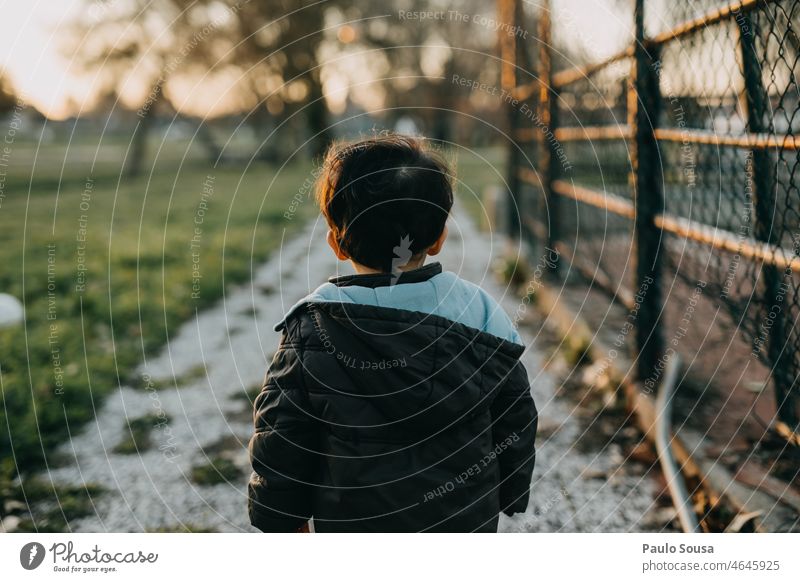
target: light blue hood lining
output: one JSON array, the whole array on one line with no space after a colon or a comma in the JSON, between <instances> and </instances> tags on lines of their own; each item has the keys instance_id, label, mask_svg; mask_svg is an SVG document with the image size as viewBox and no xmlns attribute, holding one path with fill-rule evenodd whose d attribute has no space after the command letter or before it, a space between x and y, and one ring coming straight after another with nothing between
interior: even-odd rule
<instances>
[{"instance_id":1,"label":"light blue hood lining","mask_svg":"<svg viewBox=\"0 0 800 582\"><path fill-rule=\"evenodd\" d=\"M486 291L451 272L442 272L425 281L375 287L376 288L354 285L338 286L333 283L325 283L291 307L274 329L280 331L294 311L306 304L327 302L366 305L427 313L451 320L523 346L521 338L510 319L500 306Z\"/></svg>"}]
</instances>

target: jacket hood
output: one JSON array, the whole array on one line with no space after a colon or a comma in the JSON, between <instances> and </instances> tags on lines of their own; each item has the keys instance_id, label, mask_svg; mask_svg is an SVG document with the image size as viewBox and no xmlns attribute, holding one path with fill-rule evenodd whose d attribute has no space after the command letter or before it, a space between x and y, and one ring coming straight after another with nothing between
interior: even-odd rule
<instances>
[{"instance_id":1,"label":"jacket hood","mask_svg":"<svg viewBox=\"0 0 800 582\"><path fill-rule=\"evenodd\" d=\"M433 263L415 270L404 272L397 277L391 274L355 275L333 278L296 303L275 327L276 332L285 328L285 322L297 310L306 305L325 303L357 304L440 316L451 323L455 322L522 345L521 337L509 318L493 298L480 287L459 277L453 272L443 272L440 263Z\"/></svg>"}]
</instances>

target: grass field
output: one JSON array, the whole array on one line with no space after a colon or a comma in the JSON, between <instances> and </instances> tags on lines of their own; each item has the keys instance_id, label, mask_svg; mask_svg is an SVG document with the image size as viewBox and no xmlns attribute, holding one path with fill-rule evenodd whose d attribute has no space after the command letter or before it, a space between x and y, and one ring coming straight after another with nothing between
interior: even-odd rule
<instances>
[{"instance_id":1,"label":"grass field","mask_svg":"<svg viewBox=\"0 0 800 582\"><path fill-rule=\"evenodd\" d=\"M133 180L119 177L123 146L83 144L77 147L18 145L7 177L0 212L0 290L20 298L25 304L26 324L0 330L0 379L3 394L0 412L0 502L14 475L42 467L59 443L89 420L104 396L121 384L138 382L130 374L142 357L165 344L181 323L221 296L224 286L249 280L252 268L279 245L286 229L288 235L317 210L309 197L314 164L300 160L281 168L265 166L214 169L195 154L182 162L182 151L175 144L146 166L149 172ZM499 183L499 151L483 152L480 156L463 152L447 156L458 164L461 199L474 214L480 214L479 195L486 185Z\"/></svg>"},{"instance_id":2,"label":"grass field","mask_svg":"<svg viewBox=\"0 0 800 582\"><path fill-rule=\"evenodd\" d=\"M221 296L223 285L249 280L252 262L259 263L279 244L284 229L292 230L313 211L313 204L304 196L291 220L285 218L299 192L311 179L312 164L297 162L280 170L259 165L249 169L215 169L195 159L180 167L175 155L151 164L154 172L133 180L119 178L119 162L105 150L105 161L91 169L91 158L76 161L74 152L62 148L32 168L32 153L21 147L14 152L16 164L9 172L0 217L0 288L25 302L26 325L0 330L0 358L3 405L0 411L0 455L6 480L17 471L40 466L48 452L64 438L68 427L74 432L88 419L104 394L130 379L128 374L144 355L165 343L178 324Z\"/></svg>"}]
</instances>

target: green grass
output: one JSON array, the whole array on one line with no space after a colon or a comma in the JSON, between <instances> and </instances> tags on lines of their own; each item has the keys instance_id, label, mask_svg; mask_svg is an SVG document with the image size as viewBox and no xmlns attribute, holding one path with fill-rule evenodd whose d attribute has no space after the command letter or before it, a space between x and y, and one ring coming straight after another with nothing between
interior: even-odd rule
<instances>
[{"instance_id":1,"label":"green grass","mask_svg":"<svg viewBox=\"0 0 800 582\"><path fill-rule=\"evenodd\" d=\"M262 390L262 383L259 382L236 394L231 397L232 400L239 400L250 406L252 406L256 398ZM269 357L266 361L271 361L273 357Z\"/></svg>"},{"instance_id":2,"label":"green grass","mask_svg":"<svg viewBox=\"0 0 800 582\"><path fill-rule=\"evenodd\" d=\"M168 415L159 416L156 412L141 417L132 419L126 422L127 433L124 439L114 447L113 452L120 454L137 454L150 449L152 445L151 435L153 430L158 426L167 424L171 421Z\"/></svg>"},{"instance_id":3,"label":"green grass","mask_svg":"<svg viewBox=\"0 0 800 582\"><path fill-rule=\"evenodd\" d=\"M21 487L17 486L17 490L7 496L14 499L25 499L34 509L32 514L27 514L20 522L15 531L20 532L70 532L70 522L76 519L90 515L95 511L95 500L104 493L104 489L98 485L90 484L83 486L56 486L44 480L35 478L26 480L23 491Z\"/></svg>"},{"instance_id":4,"label":"green grass","mask_svg":"<svg viewBox=\"0 0 800 582\"><path fill-rule=\"evenodd\" d=\"M209 369L205 363L193 366L181 375L171 376L166 378L158 379L146 376L140 376L130 379L130 385L136 388L150 390L159 390L167 388L179 388L187 386L197 381L206 377Z\"/></svg>"},{"instance_id":5,"label":"green grass","mask_svg":"<svg viewBox=\"0 0 800 582\"><path fill-rule=\"evenodd\" d=\"M143 357L164 345L182 322L219 299L225 286L248 281L253 267L265 259L314 209L312 201L304 200L291 220L283 216L313 168L310 162L292 164L280 170L266 166L215 169L195 159L181 167L171 155L138 179L120 179L115 157L91 170L91 159L69 159L62 172L63 153L49 154L46 146L35 168L30 166L32 155L22 147L12 153L15 164L9 169L0 210L0 289L25 301L26 324L0 331L0 427L0 489L16 474L41 467L46 457L54 455L55 447L90 418L103 397L122 383L136 383L130 374ZM213 193L204 197L203 185L213 184ZM191 240L197 240L195 260ZM85 250L79 240L85 236Z\"/></svg>"},{"instance_id":6,"label":"green grass","mask_svg":"<svg viewBox=\"0 0 800 582\"><path fill-rule=\"evenodd\" d=\"M194 482L200 485L211 485L235 481L240 478L243 474L240 468L236 466L232 460L223 456L216 456L207 464L193 467L191 473L191 477Z\"/></svg>"}]
</instances>

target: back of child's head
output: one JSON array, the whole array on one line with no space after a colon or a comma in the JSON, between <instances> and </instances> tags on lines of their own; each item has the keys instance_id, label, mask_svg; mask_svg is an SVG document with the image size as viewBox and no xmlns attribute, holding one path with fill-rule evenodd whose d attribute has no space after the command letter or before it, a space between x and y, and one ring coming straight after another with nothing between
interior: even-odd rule
<instances>
[{"instance_id":1,"label":"back of child's head","mask_svg":"<svg viewBox=\"0 0 800 582\"><path fill-rule=\"evenodd\" d=\"M362 265L386 272L390 271L397 246L414 256L419 256L439 239L444 229L453 201L450 170L440 156L430 150L422 139L392 134L381 135L350 143L334 144L326 155L322 173L318 182L317 197L322 212L341 250L354 261Z\"/></svg>"}]
</instances>

